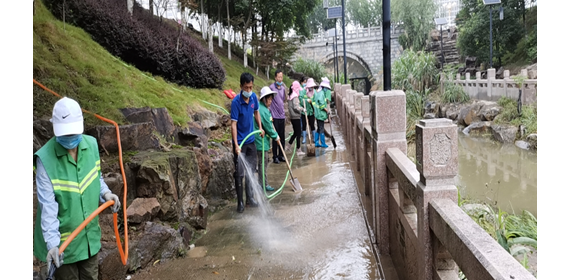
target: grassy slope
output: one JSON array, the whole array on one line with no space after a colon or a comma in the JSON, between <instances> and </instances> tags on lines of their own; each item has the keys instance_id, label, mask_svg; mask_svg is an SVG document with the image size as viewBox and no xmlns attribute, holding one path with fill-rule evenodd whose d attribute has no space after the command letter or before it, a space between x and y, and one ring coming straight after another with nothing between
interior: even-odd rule
<instances>
[{"instance_id":1,"label":"grassy slope","mask_svg":"<svg viewBox=\"0 0 570 280\"><path fill-rule=\"evenodd\" d=\"M230 100L219 89L195 89L176 85L165 81L160 77L141 72L133 66L127 65L118 58L113 56L91 39L90 35L78 28L55 19L39 0L36 4L36 13L33 20L33 63L34 79L61 95L76 99L84 109L114 120L120 124L127 123L119 109L127 107L166 107L177 125L184 126L189 120L188 111L204 109L217 110L212 106L199 101L202 100L225 107L224 104ZM226 81L223 88L239 91L239 78L242 72L247 71L254 74L256 93L264 85L270 82L262 76L256 76L252 69L246 69L238 62L219 56L226 71ZM49 118L53 105L58 98L34 85L34 118ZM86 125L101 124L99 120L86 114Z\"/></svg>"}]
</instances>

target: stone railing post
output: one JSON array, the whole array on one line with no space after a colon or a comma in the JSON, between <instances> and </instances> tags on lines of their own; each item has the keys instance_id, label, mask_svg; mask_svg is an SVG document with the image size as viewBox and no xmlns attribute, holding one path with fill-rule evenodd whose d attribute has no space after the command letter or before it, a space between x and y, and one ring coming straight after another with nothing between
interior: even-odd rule
<instances>
[{"instance_id":1,"label":"stone railing post","mask_svg":"<svg viewBox=\"0 0 570 280\"><path fill-rule=\"evenodd\" d=\"M359 147L360 145L358 135L358 119L362 117L361 109L362 105L361 100L364 94L358 91L354 96L354 111L353 118L351 124L351 137L354 141L351 141L351 153L354 157L357 163L359 161ZM360 171L359 165L357 165L357 170Z\"/></svg>"},{"instance_id":2,"label":"stone railing post","mask_svg":"<svg viewBox=\"0 0 570 280\"><path fill-rule=\"evenodd\" d=\"M416 206L417 210L418 232L418 267L419 279L429 280L438 278L433 277L437 270L444 270L457 269L456 265L450 258L448 253L438 245L437 240L433 240L429 224L428 205L432 199L447 198L457 203L457 190L454 179L458 171L458 136L457 127L450 119L436 119L422 120L416 126L416 167L420 174L420 180L416 188L417 194Z\"/></svg>"},{"instance_id":3,"label":"stone railing post","mask_svg":"<svg viewBox=\"0 0 570 280\"><path fill-rule=\"evenodd\" d=\"M489 69L487 69L487 96L488 98L492 97L493 85L494 80L495 82L496 74L496 70L493 68Z\"/></svg>"},{"instance_id":4,"label":"stone railing post","mask_svg":"<svg viewBox=\"0 0 570 280\"><path fill-rule=\"evenodd\" d=\"M350 147L349 142L350 144L350 139L348 138L349 132L349 125L351 106L350 101L352 96L354 95L355 91L351 89L350 89L346 91L346 94L344 100L344 109L343 107L344 112L343 119L344 119L343 124L343 130L345 134L345 145L348 149Z\"/></svg>"},{"instance_id":5,"label":"stone railing post","mask_svg":"<svg viewBox=\"0 0 570 280\"><path fill-rule=\"evenodd\" d=\"M390 255L389 238L389 187L388 172L386 164L386 151L390 148L397 148L407 155L406 128L406 97L404 92L400 90L394 90L392 91L375 91L370 93L370 124L372 132L373 184L372 186L374 195L372 198L374 226L374 233L379 250L380 255Z\"/></svg>"},{"instance_id":6,"label":"stone railing post","mask_svg":"<svg viewBox=\"0 0 570 280\"><path fill-rule=\"evenodd\" d=\"M350 84L342 84L341 87L341 99L340 97L341 103L338 109L342 109L341 110L339 117L339 118L341 122L341 128L343 128L346 123L345 122L344 116L345 112L345 108L347 92L352 89Z\"/></svg>"},{"instance_id":7,"label":"stone railing post","mask_svg":"<svg viewBox=\"0 0 570 280\"><path fill-rule=\"evenodd\" d=\"M360 140L358 149L359 153L357 163L359 167L360 172L362 176L362 180L365 181L365 179L364 172L365 168L371 168L365 165L365 132L366 126L369 126L370 120L370 113L369 96L362 96L361 101L361 121L358 122L358 127L360 131L360 135L359 136ZM366 181L365 183L365 194L369 196L369 184L367 187Z\"/></svg>"}]
</instances>

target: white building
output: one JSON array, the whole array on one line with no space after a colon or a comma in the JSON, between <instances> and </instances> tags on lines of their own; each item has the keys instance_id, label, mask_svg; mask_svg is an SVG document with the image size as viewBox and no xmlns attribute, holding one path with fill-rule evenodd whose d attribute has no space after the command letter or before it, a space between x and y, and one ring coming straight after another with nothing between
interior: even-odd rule
<instances>
[{"instance_id":1,"label":"white building","mask_svg":"<svg viewBox=\"0 0 570 280\"><path fill-rule=\"evenodd\" d=\"M443 27L456 26L455 20L456 16L461 9L462 5L460 0L434 0L436 5L436 11L435 18L447 18L448 25Z\"/></svg>"}]
</instances>

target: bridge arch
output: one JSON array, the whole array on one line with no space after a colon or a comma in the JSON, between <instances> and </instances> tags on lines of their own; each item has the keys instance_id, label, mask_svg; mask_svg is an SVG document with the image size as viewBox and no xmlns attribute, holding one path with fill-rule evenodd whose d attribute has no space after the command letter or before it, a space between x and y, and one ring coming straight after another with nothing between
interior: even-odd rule
<instances>
[{"instance_id":1,"label":"bridge arch","mask_svg":"<svg viewBox=\"0 0 570 280\"><path fill-rule=\"evenodd\" d=\"M351 64L351 62L355 62L359 64L364 71L358 71L358 66L355 67L354 65L347 68L349 74L348 78L357 78L366 77L373 74L373 73L367 62L360 56L355 53L350 51L346 51L347 64ZM328 69L330 66L331 70L333 66L333 61L335 57L335 52L329 51L326 55L321 58L320 62L324 64ZM343 73L343 64L342 60L344 55L342 51L338 51L339 65L339 73ZM353 71L349 71L351 67Z\"/></svg>"}]
</instances>

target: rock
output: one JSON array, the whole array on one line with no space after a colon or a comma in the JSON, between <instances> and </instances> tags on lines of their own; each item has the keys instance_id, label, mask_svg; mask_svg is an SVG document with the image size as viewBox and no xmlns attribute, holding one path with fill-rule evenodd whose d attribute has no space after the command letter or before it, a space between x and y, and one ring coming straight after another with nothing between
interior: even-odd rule
<instances>
[{"instance_id":1,"label":"rock","mask_svg":"<svg viewBox=\"0 0 570 280\"><path fill-rule=\"evenodd\" d=\"M492 105L486 105L482 107L478 114L480 119L482 120L489 121L493 121L496 116L501 113L501 108L496 104Z\"/></svg>"},{"instance_id":2,"label":"rock","mask_svg":"<svg viewBox=\"0 0 570 280\"><path fill-rule=\"evenodd\" d=\"M124 189L124 185L122 175L118 173L108 173L103 176L104 181L107 185L112 193L117 195L118 196L120 201L122 202L123 201Z\"/></svg>"},{"instance_id":3,"label":"rock","mask_svg":"<svg viewBox=\"0 0 570 280\"><path fill-rule=\"evenodd\" d=\"M142 123L151 122L155 127L157 131L167 139L173 136L176 128L174 125L173 121L166 108L155 108L145 107L143 108L126 108L121 110L121 111L127 120L132 123Z\"/></svg>"},{"instance_id":4,"label":"rock","mask_svg":"<svg viewBox=\"0 0 570 280\"><path fill-rule=\"evenodd\" d=\"M123 151L134 150L138 151L151 149L158 150L160 146L158 137L154 135L155 128L154 124L150 122L136 124L119 126L121 139L121 146ZM91 135L97 139L99 146L102 151L106 151L112 153L118 152L118 145L115 126L97 126L86 131L85 134Z\"/></svg>"},{"instance_id":5,"label":"rock","mask_svg":"<svg viewBox=\"0 0 570 280\"><path fill-rule=\"evenodd\" d=\"M204 129L216 129L220 127L219 123L218 122L218 115L215 113L208 111L197 112L193 117L194 121L195 121L199 122Z\"/></svg>"},{"instance_id":6,"label":"rock","mask_svg":"<svg viewBox=\"0 0 570 280\"><path fill-rule=\"evenodd\" d=\"M157 260L163 262L169 259L186 255L186 250L182 238L178 232L171 227L151 222L146 222L144 225L144 229L138 234L131 237L130 242L128 263L128 271L132 272L146 267Z\"/></svg>"},{"instance_id":7,"label":"rock","mask_svg":"<svg viewBox=\"0 0 570 280\"><path fill-rule=\"evenodd\" d=\"M235 198L236 194L235 195L234 176L235 168L233 160L233 155L231 151L223 152L219 157L213 159L212 164L213 167L210 176L206 190L205 196L209 198L216 198L231 199Z\"/></svg>"},{"instance_id":8,"label":"rock","mask_svg":"<svg viewBox=\"0 0 570 280\"><path fill-rule=\"evenodd\" d=\"M193 150L194 150L198 164L201 179L201 183L202 189L200 190L200 194L204 194L207 187L208 182L210 175L212 171L212 159L209 154L207 148L205 153L204 154L202 150L198 148L194 148Z\"/></svg>"},{"instance_id":9,"label":"rock","mask_svg":"<svg viewBox=\"0 0 570 280\"><path fill-rule=\"evenodd\" d=\"M529 149L533 150L537 150L537 134L529 134L526 138L526 140L529 144Z\"/></svg>"},{"instance_id":10,"label":"rock","mask_svg":"<svg viewBox=\"0 0 570 280\"><path fill-rule=\"evenodd\" d=\"M33 153L37 152L38 150L54 136L52 124L49 120L38 120L33 120Z\"/></svg>"},{"instance_id":11,"label":"rock","mask_svg":"<svg viewBox=\"0 0 570 280\"><path fill-rule=\"evenodd\" d=\"M435 113L426 113L423 118L426 119L435 119L436 117Z\"/></svg>"},{"instance_id":12,"label":"rock","mask_svg":"<svg viewBox=\"0 0 570 280\"><path fill-rule=\"evenodd\" d=\"M231 119L230 115L221 115L219 119L219 123L224 127L230 127L231 125Z\"/></svg>"},{"instance_id":13,"label":"rock","mask_svg":"<svg viewBox=\"0 0 570 280\"><path fill-rule=\"evenodd\" d=\"M195 233L195 229L188 224L189 223L181 222L178 229L180 234L183 239L184 244L187 246L189 246L193 238Z\"/></svg>"},{"instance_id":14,"label":"rock","mask_svg":"<svg viewBox=\"0 0 570 280\"><path fill-rule=\"evenodd\" d=\"M492 124L492 132L494 139L500 142L505 143L512 143L515 141L517 134L518 129L519 128L510 126L502 125L498 125L494 124L493 126Z\"/></svg>"},{"instance_id":15,"label":"rock","mask_svg":"<svg viewBox=\"0 0 570 280\"><path fill-rule=\"evenodd\" d=\"M483 135L489 133L491 129L491 123L489 122L475 122L465 128L464 128L462 132L467 135Z\"/></svg>"},{"instance_id":16,"label":"rock","mask_svg":"<svg viewBox=\"0 0 570 280\"><path fill-rule=\"evenodd\" d=\"M529 147L531 145L527 142L526 141L518 140L519 141L515 141L515 145L520 148L522 149L529 150Z\"/></svg>"},{"instance_id":17,"label":"rock","mask_svg":"<svg viewBox=\"0 0 570 280\"><path fill-rule=\"evenodd\" d=\"M180 221L186 222L191 226L198 230L202 229L206 229L207 224L208 208L208 203L206 199L201 195L197 193L191 193L190 195L186 195L182 200L182 209L180 217Z\"/></svg>"},{"instance_id":18,"label":"rock","mask_svg":"<svg viewBox=\"0 0 570 280\"><path fill-rule=\"evenodd\" d=\"M459 124L467 126L474 122L480 121L481 120L477 117L477 113L472 106L466 106L468 107L463 107L460 111L458 116L458 120Z\"/></svg>"},{"instance_id":19,"label":"rock","mask_svg":"<svg viewBox=\"0 0 570 280\"><path fill-rule=\"evenodd\" d=\"M179 130L178 135L180 144L184 146L193 146L201 148L207 148L208 138L206 134L204 129L199 122L189 122L187 127Z\"/></svg>"},{"instance_id":20,"label":"rock","mask_svg":"<svg viewBox=\"0 0 570 280\"><path fill-rule=\"evenodd\" d=\"M161 207L156 198L152 197L153 198L137 198L128 206L127 211L127 217L130 223L141 223L149 221L154 217L155 217Z\"/></svg>"},{"instance_id":21,"label":"rock","mask_svg":"<svg viewBox=\"0 0 570 280\"><path fill-rule=\"evenodd\" d=\"M447 108L443 109L442 112L446 118L453 120L457 120L459 115L460 109L461 109L459 105L455 104L450 104Z\"/></svg>"}]
</instances>

